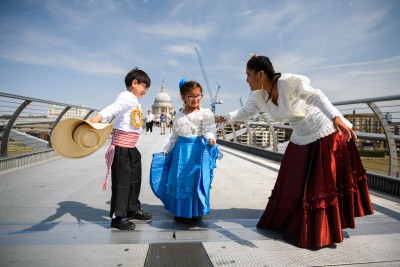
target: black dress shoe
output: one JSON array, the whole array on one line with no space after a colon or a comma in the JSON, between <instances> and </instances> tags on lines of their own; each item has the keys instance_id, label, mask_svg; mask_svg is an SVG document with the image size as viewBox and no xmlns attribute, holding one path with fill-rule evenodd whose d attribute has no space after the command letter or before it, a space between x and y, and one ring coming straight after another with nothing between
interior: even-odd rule
<instances>
[{"instance_id":1,"label":"black dress shoe","mask_svg":"<svg viewBox=\"0 0 400 267\"><path fill-rule=\"evenodd\" d=\"M196 224L201 222L202 220L202 216L197 216L193 217L190 219L191 223Z\"/></svg>"},{"instance_id":2,"label":"black dress shoe","mask_svg":"<svg viewBox=\"0 0 400 267\"><path fill-rule=\"evenodd\" d=\"M132 211L127 213L127 218L130 220L151 220L152 216L152 214L144 211L140 209L141 210Z\"/></svg>"},{"instance_id":3,"label":"black dress shoe","mask_svg":"<svg viewBox=\"0 0 400 267\"><path fill-rule=\"evenodd\" d=\"M175 221L181 223L183 223L189 225L195 225L199 222L201 221L201 217L200 216L198 217L187 218L183 217L175 217Z\"/></svg>"},{"instance_id":4,"label":"black dress shoe","mask_svg":"<svg viewBox=\"0 0 400 267\"><path fill-rule=\"evenodd\" d=\"M111 220L111 226L112 228L116 228L122 230L134 230L136 226L133 222L131 222L126 218L116 217L116 218Z\"/></svg>"},{"instance_id":5,"label":"black dress shoe","mask_svg":"<svg viewBox=\"0 0 400 267\"><path fill-rule=\"evenodd\" d=\"M179 217L175 216L175 221L177 222L184 223L188 223L188 220L190 219L183 217Z\"/></svg>"}]
</instances>

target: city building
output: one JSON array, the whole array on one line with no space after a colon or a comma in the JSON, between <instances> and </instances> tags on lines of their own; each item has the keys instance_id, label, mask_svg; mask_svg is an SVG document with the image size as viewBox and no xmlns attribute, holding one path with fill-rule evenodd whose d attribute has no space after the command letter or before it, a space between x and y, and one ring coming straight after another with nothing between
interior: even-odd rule
<instances>
[{"instance_id":1,"label":"city building","mask_svg":"<svg viewBox=\"0 0 400 267\"><path fill-rule=\"evenodd\" d=\"M350 121L353 125L353 130L356 131L365 133L384 134L384 131L380 121L375 114L371 113L364 113L356 114L354 111L353 114L344 115L344 117ZM367 140L359 138L356 141L357 148L360 150L384 150L387 146L386 142L381 141ZM385 118L388 122L391 127L391 113L385 113Z\"/></svg>"},{"instance_id":2,"label":"city building","mask_svg":"<svg viewBox=\"0 0 400 267\"><path fill-rule=\"evenodd\" d=\"M172 113L174 113L174 106L172 105L171 98L168 93L166 93L164 81L163 80L161 87L161 91L156 96L154 100L154 104L152 106L152 113L156 116L154 117L159 118L160 114L163 112L168 115ZM147 111L142 111L147 115Z\"/></svg>"},{"instance_id":3,"label":"city building","mask_svg":"<svg viewBox=\"0 0 400 267\"><path fill-rule=\"evenodd\" d=\"M84 108L86 106L82 105L80 106L83 108L77 108L73 107L69 109L63 117L64 118L81 118L85 117L88 111L88 110ZM50 104L48 105L48 109L47 116L50 118L57 118L60 114L65 108L65 106L63 106Z\"/></svg>"}]
</instances>

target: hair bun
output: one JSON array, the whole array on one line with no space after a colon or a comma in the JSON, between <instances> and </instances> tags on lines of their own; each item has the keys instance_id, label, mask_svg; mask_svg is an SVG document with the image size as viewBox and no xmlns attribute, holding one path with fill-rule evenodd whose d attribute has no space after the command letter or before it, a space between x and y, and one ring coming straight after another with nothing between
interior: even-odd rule
<instances>
[{"instance_id":1,"label":"hair bun","mask_svg":"<svg viewBox=\"0 0 400 267\"><path fill-rule=\"evenodd\" d=\"M187 78L182 78L179 83L179 88L182 88L187 82Z\"/></svg>"}]
</instances>

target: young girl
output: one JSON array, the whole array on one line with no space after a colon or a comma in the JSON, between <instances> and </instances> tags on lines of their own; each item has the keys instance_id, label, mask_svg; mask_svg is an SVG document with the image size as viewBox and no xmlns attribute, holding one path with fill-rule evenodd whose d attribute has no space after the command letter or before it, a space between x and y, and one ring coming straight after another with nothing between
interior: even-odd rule
<instances>
[{"instance_id":1,"label":"young girl","mask_svg":"<svg viewBox=\"0 0 400 267\"><path fill-rule=\"evenodd\" d=\"M200 102L202 98L202 88L200 84L194 81L189 81L185 78L179 82L180 93L185 107L175 115L173 126L173 132L170 140L163 150L164 154L173 153L172 160L168 176L165 193L160 199L162 200L165 208L175 215L175 220L190 224L196 224L201 218L201 216L210 212L209 195L210 187L213 176L213 168L215 168L215 161L218 154L217 146L215 144L216 128L214 116L210 109L204 109L200 107Z\"/></svg>"}]
</instances>

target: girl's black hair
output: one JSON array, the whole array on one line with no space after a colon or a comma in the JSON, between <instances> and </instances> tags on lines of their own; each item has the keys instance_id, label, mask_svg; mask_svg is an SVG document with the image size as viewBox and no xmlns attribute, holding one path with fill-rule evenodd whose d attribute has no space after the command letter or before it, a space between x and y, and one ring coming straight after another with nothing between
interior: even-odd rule
<instances>
[{"instance_id":1,"label":"girl's black hair","mask_svg":"<svg viewBox=\"0 0 400 267\"><path fill-rule=\"evenodd\" d=\"M195 88L200 88L201 92L203 91L201 86L198 82L191 80L192 81L188 81L181 86L180 87L180 93L183 97L184 96L190 91Z\"/></svg>"}]
</instances>

